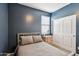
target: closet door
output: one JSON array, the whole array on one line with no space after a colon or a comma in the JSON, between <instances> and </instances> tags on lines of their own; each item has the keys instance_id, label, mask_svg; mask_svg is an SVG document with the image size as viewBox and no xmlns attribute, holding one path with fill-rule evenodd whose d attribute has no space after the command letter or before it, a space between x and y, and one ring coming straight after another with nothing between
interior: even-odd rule
<instances>
[{"instance_id":1,"label":"closet door","mask_svg":"<svg viewBox=\"0 0 79 59\"><path fill-rule=\"evenodd\" d=\"M59 45L59 46L71 51L74 51L75 53L76 45L76 17L77 16L73 15L71 16L70 16L59 19L53 21L53 43Z\"/></svg>"},{"instance_id":2,"label":"closet door","mask_svg":"<svg viewBox=\"0 0 79 59\"><path fill-rule=\"evenodd\" d=\"M53 23L53 42L58 45L60 46L63 45L63 34L62 29L63 23L63 19L57 19L59 20L54 20Z\"/></svg>"},{"instance_id":3,"label":"closet door","mask_svg":"<svg viewBox=\"0 0 79 59\"><path fill-rule=\"evenodd\" d=\"M76 43L75 45L76 39L76 29L75 31L76 27L76 20L75 16L69 16L65 18L64 18L63 31L64 35L63 33L64 39L64 48L66 48L68 50L72 51L75 47Z\"/></svg>"},{"instance_id":4,"label":"closet door","mask_svg":"<svg viewBox=\"0 0 79 59\"><path fill-rule=\"evenodd\" d=\"M64 40L63 35L63 25L64 19L62 19L64 18L60 19L59 24L59 46L63 46L61 47L65 46L63 44L64 41L63 38Z\"/></svg>"},{"instance_id":5,"label":"closet door","mask_svg":"<svg viewBox=\"0 0 79 59\"><path fill-rule=\"evenodd\" d=\"M54 20L53 23L53 42L55 43L59 43L58 36L59 38L58 31L59 31L59 27L58 23L60 23L56 20Z\"/></svg>"},{"instance_id":6,"label":"closet door","mask_svg":"<svg viewBox=\"0 0 79 59\"><path fill-rule=\"evenodd\" d=\"M64 18L63 30L64 42L64 48L65 48L69 50L71 50L72 44L72 19L69 17L65 17L67 18Z\"/></svg>"},{"instance_id":7,"label":"closet door","mask_svg":"<svg viewBox=\"0 0 79 59\"><path fill-rule=\"evenodd\" d=\"M70 18L74 19L72 21L72 51L75 52L76 52L76 15L74 15Z\"/></svg>"}]
</instances>

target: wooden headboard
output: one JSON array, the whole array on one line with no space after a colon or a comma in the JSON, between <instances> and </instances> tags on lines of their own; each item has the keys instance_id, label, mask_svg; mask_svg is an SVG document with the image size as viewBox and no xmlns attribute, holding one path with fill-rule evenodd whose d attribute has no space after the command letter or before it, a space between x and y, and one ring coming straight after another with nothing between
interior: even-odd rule
<instances>
[{"instance_id":1,"label":"wooden headboard","mask_svg":"<svg viewBox=\"0 0 79 59\"><path fill-rule=\"evenodd\" d=\"M19 46L21 41L20 36L24 36L33 35L40 35L40 33L38 32L34 33L18 33L17 36L18 42L18 44Z\"/></svg>"}]
</instances>

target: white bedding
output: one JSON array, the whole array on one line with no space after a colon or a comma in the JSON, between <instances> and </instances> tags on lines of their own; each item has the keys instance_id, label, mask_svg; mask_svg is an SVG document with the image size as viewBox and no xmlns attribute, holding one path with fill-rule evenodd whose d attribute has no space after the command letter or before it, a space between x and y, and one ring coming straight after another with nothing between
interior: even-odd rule
<instances>
[{"instance_id":1,"label":"white bedding","mask_svg":"<svg viewBox=\"0 0 79 59\"><path fill-rule=\"evenodd\" d=\"M65 56L69 54L71 52L63 51L55 47L48 44L44 42L38 42L40 43L28 44L30 45L19 46L18 52L18 56Z\"/></svg>"}]
</instances>

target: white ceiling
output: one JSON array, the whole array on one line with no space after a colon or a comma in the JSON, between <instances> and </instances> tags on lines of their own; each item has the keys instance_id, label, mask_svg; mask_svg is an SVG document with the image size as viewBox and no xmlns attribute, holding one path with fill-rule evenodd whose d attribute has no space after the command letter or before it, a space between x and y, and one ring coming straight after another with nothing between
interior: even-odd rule
<instances>
[{"instance_id":1,"label":"white ceiling","mask_svg":"<svg viewBox=\"0 0 79 59\"><path fill-rule=\"evenodd\" d=\"M71 3L20 3L20 4L31 7L37 9L51 13L56 11L57 10Z\"/></svg>"}]
</instances>

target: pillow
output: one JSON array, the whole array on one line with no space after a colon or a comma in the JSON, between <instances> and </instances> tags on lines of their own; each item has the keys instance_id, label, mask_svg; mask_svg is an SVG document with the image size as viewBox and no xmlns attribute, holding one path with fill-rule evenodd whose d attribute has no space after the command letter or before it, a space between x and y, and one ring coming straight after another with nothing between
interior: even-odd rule
<instances>
[{"instance_id":1,"label":"pillow","mask_svg":"<svg viewBox=\"0 0 79 59\"><path fill-rule=\"evenodd\" d=\"M21 45L25 45L33 43L33 41L32 36L21 36L22 41L21 39Z\"/></svg>"},{"instance_id":2,"label":"pillow","mask_svg":"<svg viewBox=\"0 0 79 59\"><path fill-rule=\"evenodd\" d=\"M35 43L37 42L41 42L42 40L41 36L39 35L35 35L37 36L33 36L33 39Z\"/></svg>"}]
</instances>

